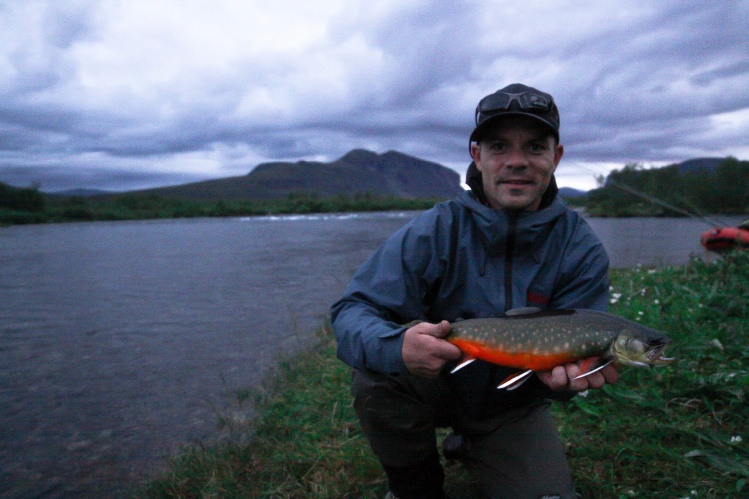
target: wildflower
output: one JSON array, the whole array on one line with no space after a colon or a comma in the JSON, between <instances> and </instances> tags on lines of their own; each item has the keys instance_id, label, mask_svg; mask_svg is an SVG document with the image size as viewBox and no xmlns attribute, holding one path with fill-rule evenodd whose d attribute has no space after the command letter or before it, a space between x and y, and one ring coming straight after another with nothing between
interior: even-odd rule
<instances>
[{"instance_id":1,"label":"wildflower","mask_svg":"<svg viewBox=\"0 0 749 499\"><path fill-rule=\"evenodd\" d=\"M730 442L733 443L738 443L742 442L742 437L739 435L735 435L737 436L732 436Z\"/></svg>"},{"instance_id":2,"label":"wildflower","mask_svg":"<svg viewBox=\"0 0 749 499\"><path fill-rule=\"evenodd\" d=\"M658 305L660 302L658 299L655 299L654 302L654 304Z\"/></svg>"},{"instance_id":3,"label":"wildflower","mask_svg":"<svg viewBox=\"0 0 749 499\"><path fill-rule=\"evenodd\" d=\"M648 269L648 274L652 275L656 273L658 271L655 269L650 269L649 271Z\"/></svg>"}]
</instances>

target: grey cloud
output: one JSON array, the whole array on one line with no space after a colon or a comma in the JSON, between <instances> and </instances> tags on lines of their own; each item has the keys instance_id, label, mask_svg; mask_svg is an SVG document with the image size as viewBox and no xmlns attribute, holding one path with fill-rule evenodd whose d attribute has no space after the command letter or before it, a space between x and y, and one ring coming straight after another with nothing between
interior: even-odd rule
<instances>
[{"instance_id":1,"label":"grey cloud","mask_svg":"<svg viewBox=\"0 0 749 499\"><path fill-rule=\"evenodd\" d=\"M524 4L476 1L400 3L348 1L319 38L294 49L241 52L224 65L193 65L181 46L167 46L169 57L185 57L174 62L180 73L156 72L149 79L116 67L128 79L118 86L108 74L98 75L112 87L92 87L82 84L81 47L102 46L125 61L138 61L139 53L154 61L149 40L133 39L131 47L110 47L100 24L113 4L99 1L65 3L29 2L25 15L12 17L14 33L25 39L0 46L0 82L0 182L28 171L30 177L46 174L60 184L66 171L86 182L102 183L107 171L128 172L124 177L113 174L111 182L167 181L166 175L199 178L200 172L180 169L175 158L190 154L208 157L214 166L204 174L243 174L262 160L322 158L329 161L358 146L382 152L393 149L464 169L469 161L466 142L471 129L474 105L481 97L512 81L522 81L553 93L562 111L562 137L567 147L565 162L677 161L687 152L749 150L745 124L716 132L715 115L749 108L749 41L745 27L749 3L739 1L678 3L607 1L583 5L571 3L557 7L544 1L528 0ZM101 167L93 169L81 158L92 154L103 159ZM139 36L153 36L163 44L179 42L157 34L135 30ZM0 28L8 21L8 8L0 8ZM191 33L186 24L167 33ZM153 162L152 173L135 174ZM48 167L50 157L56 158L54 174ZM231 148L238 157L223 156ZM69 158L68 170L60 158Z\"/></svg>"}]
</instances>

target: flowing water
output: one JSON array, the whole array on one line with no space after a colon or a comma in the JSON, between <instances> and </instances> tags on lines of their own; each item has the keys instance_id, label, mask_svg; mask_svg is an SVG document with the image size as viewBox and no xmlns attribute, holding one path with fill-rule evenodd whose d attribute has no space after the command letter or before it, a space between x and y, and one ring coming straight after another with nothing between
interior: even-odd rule
<instances>
[{"instance_id":1,"label":"flowing water","mask_svg":"<svg viewBox=\"0 0 749 499\"><path fill-rule=\"evenodd\" d=\"M130 485L140 483L182 445L209 438L216 431L218 416L229 393L258 384L283 355L308 345L332 302L338 298L355 269L391 233L413 217L414 213L107 222L7 227L0 232L0 497L93 497L125 495ZM605 243L615 267L685 263L692 254L702 255L698 235L709 227L690 219L591 219L591 224Z\"/></svg>"}]
</instances>

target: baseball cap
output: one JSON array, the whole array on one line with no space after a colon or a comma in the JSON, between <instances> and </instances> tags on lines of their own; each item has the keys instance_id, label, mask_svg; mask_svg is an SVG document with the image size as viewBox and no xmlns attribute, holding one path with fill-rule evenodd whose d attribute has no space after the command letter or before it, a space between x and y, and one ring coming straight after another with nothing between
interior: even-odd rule
<instances>
[{"instance_id":1,"label":"baseball cap","mask_svg":"<svg viewBox=\"0 0 749 499\"><path fill-rule=\"evenodd\" d=\"M471 134L469 142L477 142L495 119L511 115L522 115L531 117L540 121L552 129L557 141L559 141L559 132L560 118L558 109L551 95L520 83L513 83L483 98L477 106L475 113L476 127Z\"/></svg>"}]
</instances>

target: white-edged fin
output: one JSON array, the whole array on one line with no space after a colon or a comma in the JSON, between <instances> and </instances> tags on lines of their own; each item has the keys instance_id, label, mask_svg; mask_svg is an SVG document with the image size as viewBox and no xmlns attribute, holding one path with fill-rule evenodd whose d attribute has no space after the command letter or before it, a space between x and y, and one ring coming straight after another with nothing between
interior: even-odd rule
<instances>
[{"instance_id":1,"label":"white-edged fin","mask_svg":"<svg viewBox=\"0 0 749 499\"><path fill-rule=\"evenodd\" d=\"M613 359L612 359L599 366L596 368L579 375L572 379L575 380L585 377L601 370L610 364L615 360Z\"/></svg>"},{"instance_id":2,"label":"white-edged fin","mask_svg":"<svg viewBox=\"0 0 749 499\"><path fill-rule=\"evenodd\" d=\"M528 380L533 373L532 369L526 371L512 375L505 379L501 384L497 386L497 389L505 389L511 391L516 389L521 386L524 382Z\"/></svg>"},{"instance_id":3,"label":"white-edged fin","mask_svg":"<svg viewBox=\"0 0 749 499\"><path fill-rule=\"evenodd\" d=\"M452 374L463 368L470 364L476 360L478 359L474 358L471 358L469 357L454 368L450 371L450 374Z\"/></svg>"},{"instance_id":4,"label":"white-edged fin","mask_svg":"<svg viewBox=\"0 0 749 499\"><path fill-rule=\"evenodd\" d=\"M516 308L509 310L504 314L507 316L518 316L531 314L536 313L541 311L541 309L537 307L519 307L521 308Z\"/></svg>"}]
</instances>

